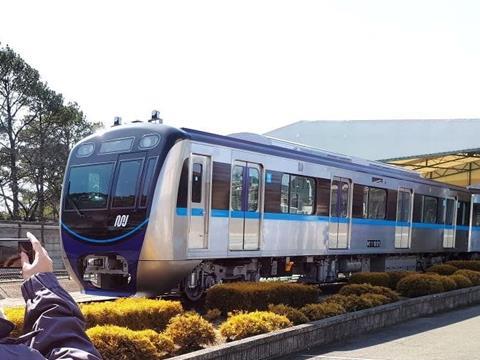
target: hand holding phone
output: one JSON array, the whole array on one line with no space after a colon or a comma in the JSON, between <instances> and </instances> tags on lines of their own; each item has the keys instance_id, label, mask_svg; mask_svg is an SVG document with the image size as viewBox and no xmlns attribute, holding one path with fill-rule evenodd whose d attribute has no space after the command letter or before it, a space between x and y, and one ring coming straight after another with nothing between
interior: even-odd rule
<instances>
[{"instance_id":1,"label":"hand holding phone","mask_svg":"<svg viewBox=\"0 0 480 360\"><path fill-rule=\"evenodd\" d=\"M31 233L27 232L26 234L31 243L34 252L34 256L33 261L30 261L27 253L22 251L20 254L22 265L22 275L24 279L28 279L33 275L43 272L53 272L53 263L46 250L42 246L37 238Z\"/></svg>"}]
</instances>

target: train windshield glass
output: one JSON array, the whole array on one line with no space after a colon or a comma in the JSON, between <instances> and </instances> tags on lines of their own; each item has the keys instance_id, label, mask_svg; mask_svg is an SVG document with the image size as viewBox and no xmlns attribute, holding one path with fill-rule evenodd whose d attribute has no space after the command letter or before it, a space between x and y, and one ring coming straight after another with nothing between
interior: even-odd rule
<instances>
[{"instance_id":1,"label":"train windshield glass","mask_svg":"<svg viewBox=\"0 0 480 360\"><path fill-rule=\"evenodd\" d=\"M106 208L107 204L110 185L114 164L112 163L105 163L103 164L97 164L72 167L70 171L65 206L66 210L99 209Z\"/></svg>"}]
</instances>

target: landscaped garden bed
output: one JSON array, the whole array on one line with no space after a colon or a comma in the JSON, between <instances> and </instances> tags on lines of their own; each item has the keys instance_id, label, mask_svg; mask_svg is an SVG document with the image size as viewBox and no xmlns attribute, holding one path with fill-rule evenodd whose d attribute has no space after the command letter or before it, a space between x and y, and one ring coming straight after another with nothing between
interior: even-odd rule
<instances>
[{"instance_id":1,"label":"landscaped garden bed","mask_svg":"<svg viewBox=\"0 0 480 360\"><path fill-rule=\"evenodd\" d=\"M87 323L87 333L101 353L107 359L160 359L223 343L283 329L296 325L396 302L401 297L415 297L480 285L480 272L471 269L480 270L480 261L458 261L433 266L424 273L400 272L378 273L356 273L350 279L350 283L342 287L337 294L320 298L317 286L281 282L235 283L216 285L208 291L204 309L200 309L198 313L184 310L180 301L133 298L79 305ZM16 335L20 334L23 322L23 308L6 309L6 316L16 324Z\"/></svg>"}]
</instances>

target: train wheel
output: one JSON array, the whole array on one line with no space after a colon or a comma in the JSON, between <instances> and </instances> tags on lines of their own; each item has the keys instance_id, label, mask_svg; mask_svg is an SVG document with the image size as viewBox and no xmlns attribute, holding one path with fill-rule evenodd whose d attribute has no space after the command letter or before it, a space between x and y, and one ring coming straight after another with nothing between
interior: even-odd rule
<instances>
[{"instance_id":1,"label":"train wheel","mask_svg":"<svg viewBox=\"0 0 480 360\"><path fill-rule=\"evenodd\" d=\"M193 288L189 285L187 281L183 281L185 282L182 282L182 292L185 297L190 301L195 302L199 301L203 296L205 293L205 289L199 284Z\"/></svg>"}]
</instances>

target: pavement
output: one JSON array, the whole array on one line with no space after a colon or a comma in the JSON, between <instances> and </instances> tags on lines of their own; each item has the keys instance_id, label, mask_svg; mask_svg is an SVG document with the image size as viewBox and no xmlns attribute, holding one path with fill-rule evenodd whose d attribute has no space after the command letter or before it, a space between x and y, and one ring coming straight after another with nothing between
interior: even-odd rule
<instances>
[{"instance_id":1,"label":"pavement","mask_svg":"<svg viewBox=\"0 0 480 360\"><path fill-rule=\"evenodd\" d=\"M20 290L22 281L2 281L0 284L0 307L9 307L24 306L25 304ZM78 284L73 280L66 276L58 277L60 285L67 291L68 291L77 303L83 302L100 301L111 300L115 298L105 296L89 295L81 293Z\"/></svg>"},{"instance_id":2,"label":"pavement","mask_svg":"<svg viewBox=\"0 0 480 360\"><path fill-rule=\"evenodd\" d=\"M423 317L353 338L326 346L308 349L299 353L280 358L284 360L303 360L307 359L326 360L454 360L465 360L480 359L480 305L427 317Z\"/></svg>"}]
</instances>

